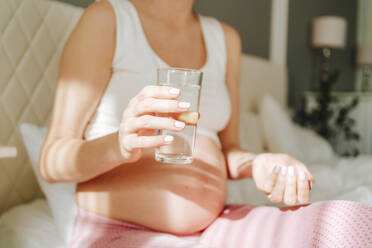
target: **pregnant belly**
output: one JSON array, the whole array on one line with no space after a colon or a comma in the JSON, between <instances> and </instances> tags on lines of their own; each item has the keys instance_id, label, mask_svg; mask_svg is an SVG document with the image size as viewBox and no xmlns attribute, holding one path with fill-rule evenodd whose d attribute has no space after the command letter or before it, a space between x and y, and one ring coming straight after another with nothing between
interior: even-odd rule
<instances>
[{"instance_id":1,"label":"pregnant belly","mask_svg":"<svg viewBox=\"0 0 372 248\"><path fill-rule=\"evenodd\" d=\"M154 160L152 151L148 151L141 160L135 163L122 165L111 171L93 180L78 185L76 199L78 206L92 212L108 217L133 222L158 231L180 234L189 234L204 229L216 218L224 206L226 193L226 174L224 158L218 147L207 137L199 136L195 148L196 153L194 162L189 165L179 165L158 163Z\"/></svg>"}]
</instances>

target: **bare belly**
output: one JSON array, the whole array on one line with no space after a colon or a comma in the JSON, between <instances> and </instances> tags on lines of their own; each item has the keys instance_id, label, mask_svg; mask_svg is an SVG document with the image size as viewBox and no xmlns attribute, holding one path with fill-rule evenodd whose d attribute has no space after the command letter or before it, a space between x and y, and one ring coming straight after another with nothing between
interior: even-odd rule
<instances>
[{"instance_id":1,"label":"bare belly","mask_svg":"<svg viewBox=\"0 0 372 248\"><path fill-rule=\"evenodd\" d=\"M219 148L211 139L204 136L198 136L195 149L195 159L193 163L188 165L178 165L158 163L154 159L153 150L148 150L139 162L128 164L124 164L90 181L79 184L75 195L78 206L84 209L107 217L136 223L158 231L180 234L188 234L204 229L216 218L224 206L226 194L226 184L227 180L224 156Z\"/></svg>"}]
</instances>

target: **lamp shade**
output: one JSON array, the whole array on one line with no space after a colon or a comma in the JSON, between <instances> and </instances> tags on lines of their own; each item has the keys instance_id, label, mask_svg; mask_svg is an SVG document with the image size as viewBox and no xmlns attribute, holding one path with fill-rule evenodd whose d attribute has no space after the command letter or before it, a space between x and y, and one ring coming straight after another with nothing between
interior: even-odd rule
<instances>
[{"instance_id":1,"label":"lamp shade","mask_svg":"<svg viewBox=\"0 0 372 248\"><path fill-rule=\"evenodd\" d=\"M312 25L312 46L316 48L330 48L341 49L345 47L346 38L347 22L345 18L334 16L322 16L314 19Z\"/></svg>"},{"instance_id":2,"label":"lamp shade","mask_svg":"<svg viewBox=\"0 0 372 248\"><path fill-rule=\"evenodd\" d=\"M372 44L362 44L357 47L357 55L356 60L357 64L362 65L372 65Z\"/></svg>"}]
</instances>

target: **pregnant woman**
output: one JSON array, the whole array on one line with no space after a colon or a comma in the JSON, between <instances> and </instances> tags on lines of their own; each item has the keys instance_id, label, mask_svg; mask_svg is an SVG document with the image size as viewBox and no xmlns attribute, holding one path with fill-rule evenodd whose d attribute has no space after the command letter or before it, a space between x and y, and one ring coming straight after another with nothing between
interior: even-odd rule
<instances>
[{"instance_id":1,"label":"pregnant woman","mask_svg":"<svg viewBox=\"0 0 372 248\"><path fill-rule=\"evenodd\" d=\"M75 199L79 208L70 247L219 247L223 248L250 247L355 247L364 247L371 232L371 208L356 203L340 201L333 201L285 208L242 206L225 206L227 180L252 177L260 191L268 195L273 202L283 202L288 205L305 204L310 200L311 182L315 180L304 164L285 154L251 154L240 149L238 140L239 84L241 48L239 35L233 28L212 18L198 15L192 11L193 0L103 0L90 5L67 42L62 55L53 112L48 134L41 153L40 170L43 178L49 182L77 182ZM180 113L188 111L190 103L176 100L183 93L173 87L153 86L156 80L156 69L160 67L173 67L198 69L204 72L203 88L201 93L200 116L193 163L188 165L157 163L154 158L154 148L171 143L172 137L155 135L155 129L181 131L185 126L184 122L170 118L156 117L154 113Z\"/></svg>"}]
</instances>

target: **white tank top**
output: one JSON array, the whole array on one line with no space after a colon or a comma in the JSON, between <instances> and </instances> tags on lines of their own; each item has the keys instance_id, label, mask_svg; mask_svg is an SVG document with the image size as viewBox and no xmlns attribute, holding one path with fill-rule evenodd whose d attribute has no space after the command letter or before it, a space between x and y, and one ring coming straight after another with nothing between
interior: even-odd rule
<instances>
[{"instance_id":1,"label":"white tank top","mask_svg":"<svg viewBox=\"0 0 372 248\"><path fill-rule=\"evenodd\" d=\"M97 109L89 122L85 132L85 137L88 141L117 131L121 120L122 114L131 99L146 85L155 84L156 80L156 72L157 68L169 67L154 51L151 47L145 35L137 12L133 4L127 0L109 0L114 9L116 17L116 49L112 66L113 70L113 74ZM199 70L203 71L203 78L200 101L200 119L198 123L197 130L199 134L207 136L211 138L220 146L220 142L217 133L225 128L230 118L231 112L231 105L225 82L226 64L226 50L224 33L220 23L215 18L199 16L207 52L207 57L206 64Z\"/></svg>"}]
</instances>

